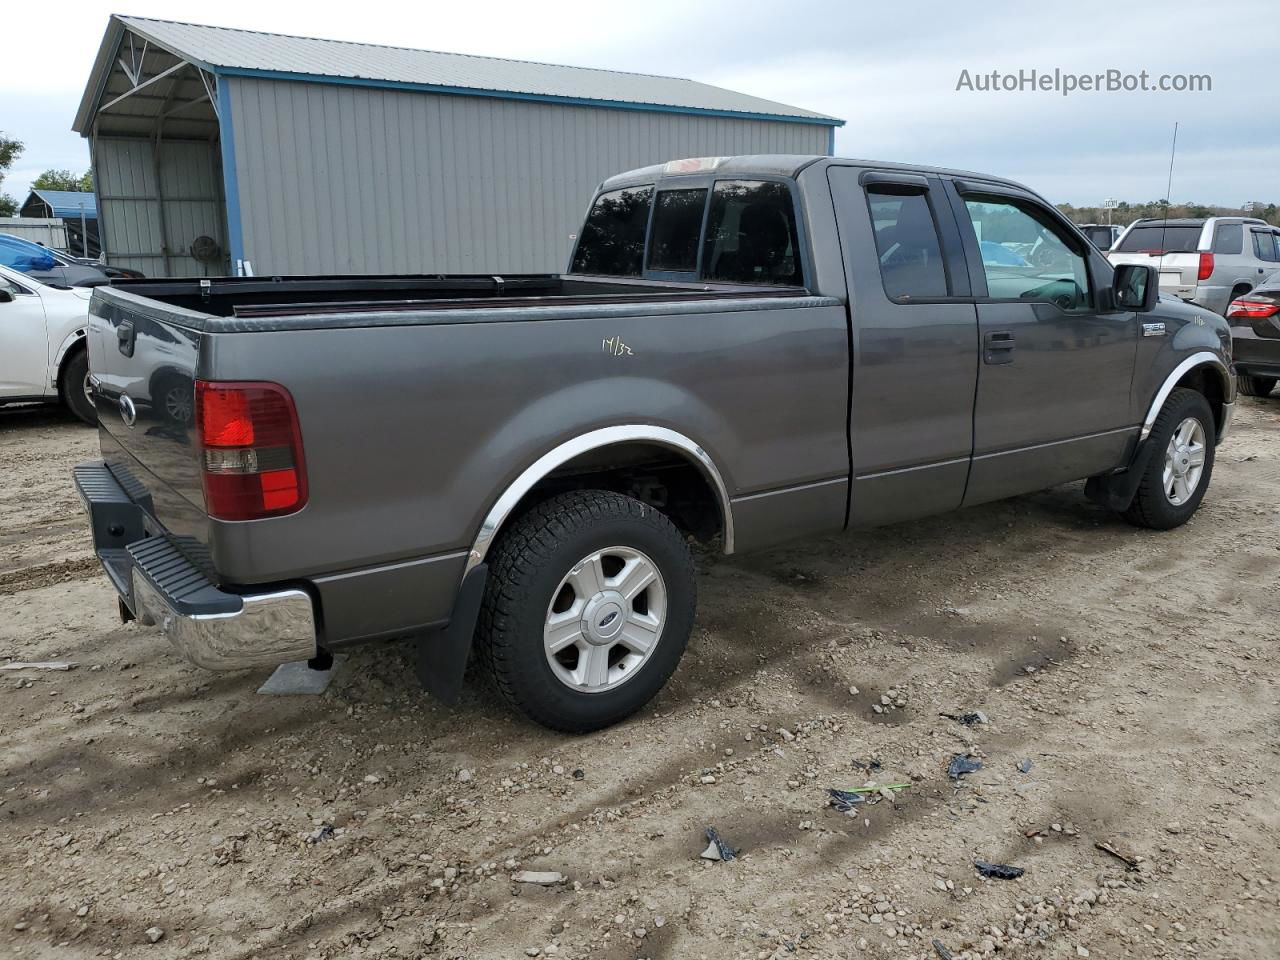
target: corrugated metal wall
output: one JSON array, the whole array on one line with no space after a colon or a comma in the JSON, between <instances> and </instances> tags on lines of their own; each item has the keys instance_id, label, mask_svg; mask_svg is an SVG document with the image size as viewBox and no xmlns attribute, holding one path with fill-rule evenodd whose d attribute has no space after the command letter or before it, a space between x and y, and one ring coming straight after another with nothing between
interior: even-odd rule
<instances>
[{"instance_id":1,"label":"corrugated metal wall","mask_svg":"<svg viewBox=\"0 0 1280 960\"><path fill-rule=\"evenodd\" d=\"M230 88L244 252L256 273L555 272L565 268L571 241L596 185L612 173L678 157L764 153L826 154L829 128L818 125L571 106L503 99L261 79L223 78Z\"/></svg>"},{"instance_id":2,"label":"corrugated metal wall","mask_svg":"<svg viewBox=\"0 0 1280 960\"><path fill-rule=\"evenodd\" d=\"M182 140L162 141L159 150L159 191L153 139L98 136L94 141L95 184L98 196L101 236L109 264L141 270L149 276L214 276L229 273L228 264L204 264L190 256L191 241L202 235L214 238L226 256L228 252L221 174L215 142ZM163 243L161 203L163 207Z\"/></svg>"}]
</instances>

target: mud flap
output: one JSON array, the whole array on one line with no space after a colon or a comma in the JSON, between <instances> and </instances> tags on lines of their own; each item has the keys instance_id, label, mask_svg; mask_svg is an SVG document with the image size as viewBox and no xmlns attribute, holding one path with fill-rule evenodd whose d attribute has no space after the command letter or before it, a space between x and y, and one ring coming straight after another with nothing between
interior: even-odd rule
<instances>
[{"instance_id":1,"label":"mud flap","mask_svg":"<svg viewBox=\"0 0 1280 960\"><path fill-rule=\"evenodd\" d=\"M1090 500L1107 509L1117 512L1124 512L1131 504L1154 452L1154 445L1149 442L1143 442L1139 446L1132 462L1126 470L1118 473L1088 478L1084 492Z\"/></svg>"},{"instance_id":2,"label":"mud flap","mask_svg":"<svg viewBox=\"0 0 1280 960\"><path fill-rule=\"evenodd\" d=\"M487 578L487 564L479 564L465 576L457 595L449 624L442 630L418 637L415 667L419 679L426 691L447 705L454 705L459 697L480 606Z\"/></svg>"}]
</instances>

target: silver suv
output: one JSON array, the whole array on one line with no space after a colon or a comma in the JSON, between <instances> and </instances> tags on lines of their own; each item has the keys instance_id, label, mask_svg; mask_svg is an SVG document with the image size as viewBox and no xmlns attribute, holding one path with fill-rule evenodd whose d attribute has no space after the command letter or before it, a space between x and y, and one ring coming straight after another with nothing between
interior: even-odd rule
<instances>
[{"instance_id":1,"label":"silver suv","mask_svg":"<svg viewBox=\"0 0 1280 960\"><path fill-rule=\"evenodd\" d=\"M1232 300L1247 293L1280 267L1280 230L1259 219L1239 217L1169 219L1139 219L1130 224L1107 255L1112 264L1133 263L1157 266L1160 277L1160 291L1197 304L1223 315Z\"/></svg>"}]
</instances>

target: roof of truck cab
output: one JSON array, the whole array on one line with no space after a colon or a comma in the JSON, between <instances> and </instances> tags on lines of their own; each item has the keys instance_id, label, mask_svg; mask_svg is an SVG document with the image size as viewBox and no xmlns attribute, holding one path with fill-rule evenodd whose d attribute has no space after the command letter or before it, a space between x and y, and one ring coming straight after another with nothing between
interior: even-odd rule
<instances>
[{"instance_id":1,"label":"roof of truck cab","mask_svg":"<svg viewBox=\"0 0 1280 960\"><path fill-rule=\"evenodd\" d=\"M810 155L767 154L705 159L719 160L714 168L687 171L665 172L670 163L683 162L679 161L652 165L616 174L603 182L599 190L608 190L638 184L690 176L742 177L757 176L793 177L814 163L825 162L829 165L851 165L893 171L984 180L1028 190L1024 185L1002 177L972 171L885 161Z\"/></svg>"}]
</instances>

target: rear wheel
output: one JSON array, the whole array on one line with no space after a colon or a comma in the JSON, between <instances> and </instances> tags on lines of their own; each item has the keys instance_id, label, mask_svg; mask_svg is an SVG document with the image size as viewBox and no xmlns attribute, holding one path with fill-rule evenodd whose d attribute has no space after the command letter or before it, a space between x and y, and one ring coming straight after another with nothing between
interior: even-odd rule
<instances>
[{"instance_id":1,"label":"rear wheel","mask_svg":"<svg viewBox=\"0 0 1280 960\"><path fill-rule=\"evenodd\" d=\"M81 347L65 364L59 386L62 401L73 414L89 425L96 425L98 420L90 390L87 351Z\"/></svg>"},{"instance_id":2,"label":"rear wheel","mask_svg":"<svg viewBox=\"0 0 1280 960\"><path fill-rule=\"evenodd\" d=\"M590 490L560 494L530 510L511 525L490 553L490 572L481 608L476 641L481 660L505 699L532 719L550 728L582 733L613 724L641 708L662 688L680 661L692 626L696 597L693 562L685 539L666 516L636 499L608 491Z\"/></svg>"},{"instance_id":3,"label":"rear wheel","mask_svg":"<svg viewBox=\"0 0 1280 960\"><path fill-rule=\"evenodd\" d=\"M1156 421L1147 442L1154 448L1133 501L1124 515L1130 523L1153 529L1170 529L1184 524L1197 510L1209 485L1213 468L1216 437L1215 423L1210 405L1204 395L1195 390L1180 388L1171 393Z\"/></svg>"},{"instance_id":4,"label":"rear wheel","mask_svg":"<svg viewBox=\"0 0 1280 960\"><path fill-rule=\"evenodd\" d=\"M1255 397L1266 397L1270 395L1277 382L1278 378L1240 374L1237 378L1238 391L1245 395Z\"/></svg>"}]
</instances>

